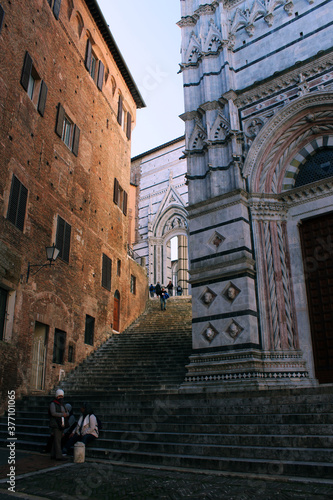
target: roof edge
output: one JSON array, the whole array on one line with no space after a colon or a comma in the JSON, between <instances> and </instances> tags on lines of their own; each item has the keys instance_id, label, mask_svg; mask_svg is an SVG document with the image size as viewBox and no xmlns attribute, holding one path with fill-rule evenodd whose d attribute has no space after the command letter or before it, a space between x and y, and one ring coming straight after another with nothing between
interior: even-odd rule
<instances>
[{"instance_id":1,"label":"roof edge","mask_svg":"<svg viewBox=\"0 0 333 500\"><path fill-rule=\"evenodd\" d=\"M96 0L84 0L89 10L95 21L97 26L113 57L117 66L121 73L138 109L146 107L146 105L122 55L118 47L100 8Z\"/></svg>"}]
</instances>

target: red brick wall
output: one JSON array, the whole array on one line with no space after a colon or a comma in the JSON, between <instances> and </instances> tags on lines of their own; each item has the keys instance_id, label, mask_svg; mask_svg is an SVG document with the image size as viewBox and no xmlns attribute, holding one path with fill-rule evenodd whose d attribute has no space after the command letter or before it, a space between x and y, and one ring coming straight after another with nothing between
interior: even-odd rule
<instances>
[{"instance_id":1,"label":"red brick wall","mask_svg":"<svg viewBox=\"0 0 333 500\"><path fill-rule=\"evenodd\" d=\"M113 185L115 176L127 194L130 189L130 142L117 122L118 97L121 92L125 107L135 121L136 105L84 2L76 1L75 6L82 18L84 27L80 38L75 9L70 18L66 0L62 2L59 20L56 20L46 0L33 0L29 2L11 2L0 0L5 16L0 36L1 62L0 71L0 247L7 258L0 262L0 287L16 292L13 326L5 340L17 350L18 355L7 359L9 366L17 363L20 376L12 379L12 389L30 391L32 342L36 320L48 326L46 382L45 388L49 389L57 380L60 368L70 370L110 334L113 320L114 292L120 290L120 323L122 331L144 309L147 292L146 271L127 256L128 230L128 218L113 202ZM55 242L57 218L59 214L71 227L71 242L69 264L59 259L53 267L43 269L25 283L28 263L46 263L44 247ZM44 116L40 116L34 104L20 83L25 51L30 53L35 69L49 87ZM28 190L28 202L23 233L6 219L12 177L14 173ZM59 101L72 121L81 129L78 156L73 154L55 132L57 109ZM101 93L84 66L87 37L89 33L94 42L93 50L105 65L107 78ZM66 331L65 363L61 366L52 364L54 328ZM101 286L102 256L104 252L112 261L111 292ZM94 347L84 344L85 314L95 317ZM67 358L69 341L75 346L75 364L68 363ZM136 274L138 292L134 297L130 292L130 275ZM0 351L0 363L2 367L8 353L6 349ZM121 260L121 276L116 276L117 260Z\"/></svg>"}]
</instances>

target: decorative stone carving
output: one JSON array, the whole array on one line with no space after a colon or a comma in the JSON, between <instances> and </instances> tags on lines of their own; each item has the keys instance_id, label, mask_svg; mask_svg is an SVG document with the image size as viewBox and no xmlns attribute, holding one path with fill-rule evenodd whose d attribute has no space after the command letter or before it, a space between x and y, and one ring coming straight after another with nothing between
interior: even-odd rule
<instances>
[{"instance_id":1,"label":"decorative stone carving","mask_svg":"<svg viewBox=\"0 0 333 500\"><path fill-rule=\"evenodd\" d=\"M204 331L202 335L210 344L218 334L219 332L209 323L207 327Z\"/></svg>"},{"instance_id":2,"label":"decorative stone carving","mask_svg":"<svg viewBox=\"0 0 333 500\"><path fill-rule=\"evenodd\" d=\"M222 245L225 239L224 237L217 232L215 232L208 242L210 246L211 246L216 250Z\"/></svg>"},{"instance_id":3,"label":"decorative stone carving","mask_svg":"<svg viewBox=\"0 0 333 500\"><path fill-rule=\"evenodd\" d=\"M210 306L214 301L217 295L210 289L208 288L206 288L200 299L203 304L208 308L210 307Z\"/></svg>"},{"instance_id":4,"label":"decorative stone carving","mask_svg":"<svg viewBox=\"0 0 333 500\"><path fill-rule=\"evenodd\" d=\"M230 282L223 292L222 295L228 302L233 303L235 299L236 299L240 292L240 289Z\"/></svg>"},{"instance_id":5,"label":"decorative stone carving","mask_svg":"<svg viewBox=\"0 0 333 500\"><path fill-rule=\"evenodd\" d=\"M236 340L244 329L234 320L232 320L228 327L227 326L226 333L234 340Z\"/></svg>"}]
</instances>

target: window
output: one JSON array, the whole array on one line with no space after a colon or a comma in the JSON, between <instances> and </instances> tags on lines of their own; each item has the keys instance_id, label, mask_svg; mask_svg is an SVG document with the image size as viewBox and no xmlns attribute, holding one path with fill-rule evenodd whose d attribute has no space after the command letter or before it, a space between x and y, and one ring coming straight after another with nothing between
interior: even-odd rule
<instances>
[{"instance_id":1,"label":"window","mask_svg":"<svg viewBox=\"0 0 333 500\"><path fill-rule=\"evenodd\" d=\"M56 19L58 20L59 18L61 4L61 0L47 0L51 8L53 9L53 13Z\"/></svg>"},{"instance_id":2,"label":"window","mask_svg":"<svg viewBox=\"0 0 333 500\"><path fill-rule=\"evenodd\" d=\"M75 362L75 349L73 344L69 344L68 349L68 362L73 363Z\"/></svg>"},{"instance_id":3,"label":"window","mask_svg":"<svg viewBox=\"0 0 333 500\"><path fill-rule=\"evenodd\" d=\"M32 59L28 52L26 52L21 76L21 84L24 89L36 107L41 116L44 116L47 94L48 90L47 86L43 80L39 76L35 67L34 67Z\"/></svg>"},{"instance_id":4,"label":"window","mask_svg":"<svg viewBox=\"0 0 333 500\"><path fill-rule=\"evenodd\" d=\"M15 175L13 175L10 195L7 215L7 219L15 225L19 229L23 232L25 217L28 191L18 179Z\"/></svg>"},{"instance_id":5,"label":"window","mask_svg":"<svg viewBox=\"0 0 333 500\"><path fill-rule=\"evenodd\" d=\"M130 291L132 294L136 294L136 277L132 275L131 276L130 287Z\"/></svg>"},{"instance_id":6,"label":"window","mask_svg":"<svg viewBox=\"0 0 333 500\"><path fill-rule=\"evenodd\" d=\"M94 341L94 332L95 318L92 317L88 315L86 315L85 328L85 344L92 345L93 345Z\"/></svg>"},{"instance_id":7,"label":"window","mask_svg":"<svg viewBox=\"0 0 333 500\"><path fill-rule=\"evenodd\" d=\"M5 14L4 10L0 4L0 33L2 28L4 18L4 14Z\"/></svg>"},{"instance_id":8,"label":"window","mask_svg":"<svg viewBox=\"0 0 333 500\"><path fill-rule=\"evenodd\" d=\"M59 364L63 364L64 362L65 347L66 341L66 332L57 329L55 330L54 339L53 359L53 363Z\"/></svg>"},{"instance_id":9,"label":"window","mask_svg":"<svg viewBox=\"0 0 333 500\"><path fill-rule=\"evenodd\" d=\"M106 288L107 290L111 291L111 282L112 262L111 260L107 255L103 254L102 263L102 287Z\"/></svg>"},{"instance_id":10,"label":"window","mask_svg":"<svg viewBox=\"0 0 333 500\"><path fill-rule=\"evenodd\" d=\"M59 102L58 107L58 111L56 125L56 134L61 138L68 148L72 151L75 156L78 156L79 143L80 135L80 130L78 126L71 120L65 112L63 107Z\"/></svg>"},{"instance_id":11,"label":"window","mask_svg":"<svg viewBox=\"0 0 333 500\"><path fill-rule=\"evenodd\" d=\"M131 126L132 118L130 113L125 111L123 104L123 99L121 95L119 95L118 104L117 122L123 127L124 132L125 132L128 139L132 138L131 137Z\"/></svg>"},{"instance_id":12,"label":"window","mask_svg":"<svg viewBox=\"0 0 333 500\"><path fill-rule=\"evenodd\" d=\"M96 84L99 90L102 90L103 86L104 75L105 69L104 64L99 60L95 54L92 49L92 42L88 37L86 48L85 65L87 70Z\"/></svg>"},{"instance_id":13,"label":"window","mask_svg":"<svg viewBox=\"0 0 333 500\"><path fill-rule=\"evenodd\" d=\"M118 259L117 262L117 276L120 276L121 274L121 260Z\"/></svg>"},{"instance_id":14,"label":"window","mask_svg":"<svg viewBox=\"0 0 333 500\"><path fill-rule=\"evenodd\" d=\"M69 263L70 244L71 236L71 227L65 220L58 216L57 225L56 237L56 241L55 245L59 250L59 258Z\"/></svg>"},{"instance_id":15,"label":"window","mask_svg":"<svg viewBox=\"0 0 333 500\"><path fill-rule=\"evenodd\" d=\"M118 180L115 177L114 182L114 195L113 200L115 204L119 206L119 208L123 211L124 215L127 215L127 209L128 197L127 192L123 190L123 189L120 185Z\"/></svg>"}]
</instances>

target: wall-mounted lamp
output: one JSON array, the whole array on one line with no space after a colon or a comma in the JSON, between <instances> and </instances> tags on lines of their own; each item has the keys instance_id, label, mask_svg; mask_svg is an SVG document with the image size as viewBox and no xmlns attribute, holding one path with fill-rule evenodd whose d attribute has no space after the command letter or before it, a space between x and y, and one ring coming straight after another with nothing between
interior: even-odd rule
<instances>
[{"instance_id":1,"label":"wall-mounted lamp","mask_svg":"<svg viewBox=\"0 0 333 500\"><path fill-rule=\"evenodd\" d=\"M37 274L42 268L48 266L52 266L54 262L57 258L59 253L59 249L56 248L54 244L50 247L46 247L45 246L48 263L42 264L32 264L28 263L28 267L27 274L26 282L28 282L30 274L30 269L33 267L38 267L38 269L32 274L33 276Z\"/></svg>"}]
</instances>

